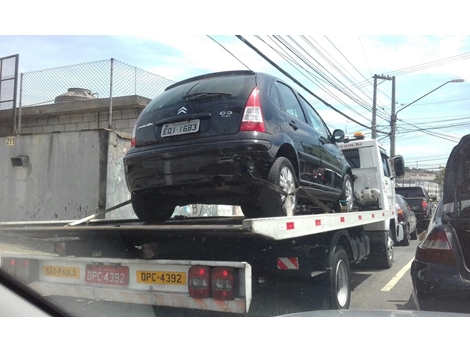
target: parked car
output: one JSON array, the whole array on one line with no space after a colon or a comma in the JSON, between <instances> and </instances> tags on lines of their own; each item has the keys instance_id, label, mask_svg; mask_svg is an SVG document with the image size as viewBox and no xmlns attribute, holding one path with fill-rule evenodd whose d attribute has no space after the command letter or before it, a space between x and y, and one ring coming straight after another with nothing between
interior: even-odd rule
<instances>
[{"instance_id":1,"label":"parked car","mask_svg":"<svg viewBox=\"0 0 470 352\"><path fill-rule=\"evenodd\" d=\"M429 195L426 190L422 187L418 186L412 186L408 187L396 187L396 193L401 195L405 198L412 208L418 220L426 218L426 219L430 218L431 214L431 200Z\"/></svg>"},{"instance_id":2,"label":"parked car","mask_svg":"<svg viewBox=\"0 0 470 352\"><path fill-rule=\"evenodd\" d=\"M459 312L470 312L470 135L466 135L452 151L447 162L442 196L439 201L431 220L419 220L418 225L418 231L427 226L426 236L417 248L414 260L411 267L411 275L414 299L419 309L424 310Z\"/></svg>"},{"instance_id":3,"label":"parked car","mask_svg":"<svg viewBox=\"0 0 470 352\"><path fill-rule=\"evenodd\" d=\"M139 219L148 222L160 222L169 219L177 205L197 204L217 204L240 205L245 216L252 218L291 215L297 213L300 208L315 212L318 206L307 197L312 196L336 210L341 210L340 201L351 211L353 206L353 186L351 169L336 143L344 138L343 130L336 130L331 133L322 119L306 99L284 82L270 75L248 71L232 71L208 74L188 79L169 86L142 111L135 126L130 149L124 159L127 185L131 193L132 206ZM294 192L300 185L305 192Z\"/></svg>"},{"instance_id":4,"label":"parked car","mask_svg":"<svg viewBox=\"0 0 470 352\"><path fill-rule=\"evenodd\" d=\"M414 212L411 207L403 196L396 194L397 219L402 226L404 231L404 239L398 244L405 246L409 246L411 240L417 240L417 233L416 226L417 220Z\"/></svg>"}]
</instances>

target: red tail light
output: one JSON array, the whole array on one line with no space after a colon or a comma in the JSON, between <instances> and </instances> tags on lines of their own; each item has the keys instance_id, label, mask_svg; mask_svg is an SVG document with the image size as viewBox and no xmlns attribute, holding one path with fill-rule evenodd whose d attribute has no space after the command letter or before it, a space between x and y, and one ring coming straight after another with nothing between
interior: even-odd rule
<instances>
[{"instance_id":1,"label":"red tail light","mask_svg":"<svg viewBox=\"0 0 470 352\"><path fill-rule=\"evenodd\" d=\"M427 213L427 209L428 205L426 201L426 200L423 199L422 204L423 214L426 214Z\"/></svg>"},{"instance_id":2,"label":"red tail light","mask_svg":"<svg viewBox=\"0 0 470 352\"><path fill-rule=\"evenodd\" d=\"M21 259L3 258L2 261L2 269L10 275L15 277L19 280L25 283L30 283L37 280L38 274L38 266L36 261L32 260L25 259Z\"/></svg>"},{"instance_id":3,"label":"red tail light","mask_svg":"<svg viewBox=\"0 0 470 352\"><path fill-rule=\"evenodd\" d=\"M189 295L193 298L208 298L210 295L210 271L209 267L197 265L190 267L188 274L188 285Z\"/></svg>"},{"instance_id":4,"label":"red tail light","mask_svg":"<svg viewBox=\"0 0 470 352\"><path fill-rule=\"evenodd\" d=\"M259 96L259 91L256 86L251 93L247 101L240 128L240 131L253 131L266 132L265 127Z\"/></svg>"},{"instance_id":5,"label":"red tail light","mask_svg":"<svg viewBox=\"0 0 470 352\"><path fill-rule=\"evenodd\" d=\"M211 278L212 298L220 300L234 300L235 278L234 271L232 268L216 267L212 269Z\"/></svg>"},{"instance_id":6,"label":"red tail light","mask_svg":"<svg viewBox=\"0 0 470 352\"><path fill-rule=\"evenodd\" d=\"M451 265L456 265L455 258L447 234L443 228L433 230L417 248L416 256L416 260L423 262L430 263L446 264Z\"/></svg>"},{"instance_id":7,"label":"red tail light","mask_svg":"<svg viewBox=\"0 0 470 352\"><path fill-rule=\"evenodd\" d=\"M131 147L135 147L136 145L136 140L135 135L136 137L136 133L137 121L136 124L134 126L132 134L131 143Z\"/></svg>"}]
</instances>

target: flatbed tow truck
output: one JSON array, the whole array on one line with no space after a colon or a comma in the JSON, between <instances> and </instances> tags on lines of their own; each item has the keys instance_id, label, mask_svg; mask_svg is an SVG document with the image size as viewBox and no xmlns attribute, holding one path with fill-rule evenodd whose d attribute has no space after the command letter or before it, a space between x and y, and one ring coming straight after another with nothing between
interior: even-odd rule
<instances>
[{"instance_id":1,"label":"flatbed tow truck","mask_svg":"<svg viewBox=\"0 0 470 352\"><path fill-rule=\"evenodd\" d=\"M389 158L375 140L358 139L340 145L353 166L354 182L357 211L256 219L247 219L242 217L174 218L158 225L141 223L137 219L119 220L93 219L95 215L80 221L0 222L0 236L23 236L32 240L53 242L55 255L1 254L1 267L44 296L60 296L128 303L229 313L248 314L253 301L261 291L275 296L278 289L299 289L306 300L321 294L312 287L312 279L321 279L325 299L330 309L348 309L351 297L350 265L365 262L375 267L387 269L393 265L393 241L399 242L403 237L403 230L397 225L393 177L402 175L403 161L401 157ZM129 203L126 202L107 211Z\"/></svg>"}]
</instances>

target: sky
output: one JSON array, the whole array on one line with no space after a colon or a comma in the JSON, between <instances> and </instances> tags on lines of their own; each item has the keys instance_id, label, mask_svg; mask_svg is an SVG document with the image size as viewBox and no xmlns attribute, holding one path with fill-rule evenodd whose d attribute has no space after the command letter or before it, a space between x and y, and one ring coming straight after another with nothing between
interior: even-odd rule
<instances>
[{"instance_id":1,"label":"sky","mask_svg":"<svg viewBox=\"0 0 470 352\"><path fill-rule=\"evenodd\" d=\"M444 165L451 150L462 136L470 132L470 36L459 34L414 34L416 27L410 26L401 33L355 34L344 27L331 32L331 25L321 34L286 35L242 34L245 39L306 87L308 91L298 86L288 77L235 36L236 31L256 33L279 32L272 29L271 21L265 26L254 23L253 28L245 28L244 24L256 22L249 16L242 24L234 25L234 20L241 11L216 17L216 24L207 17L190 16L192 3L184 3L189 10L183 16L176 5L168 11L178 16L177 27L172 19L165 21L156 12L153 23L149 20L153 15L128 21L109 21L96 29L92 26L74 27L74 18L61 16L54 24L40 22L43 26L26 28L21 31L0 32L0 57L19 54L19 72L23 73L97 61L114 59L175 81L210 72L247 69L270 73L289 83L310 101L331 129L340 128L351 134L356 131L363 131L370 138L370 129L360 126L319 101L319 97L351 118L367 126L371 125L374 74L395 76L396 111L404 109L398 113L396 154L404 155L406 166L435 169ZM385 133L389 133L392 97L392 82L379 79L377 97L378 128L381 132L378 137L388 151L391 144ZM297 59L287 58L287 45L301 53L318 72ZM352 21L345 11L333 15L336 20L346 25ZM431 93L434 89L453 79L465 79L464 83L448 83ZM301 26L298 33L316 33L315 27L310 31ZM255 13L260 5L250 2L251 13ZM414 17L408 12L401 15L401 21ZM374 17L376 23L386 24L387 20ZM378 30L374 27L363 27L371 33ZM421 17L432 16L421 9ZM357 33L364 29L355 22ZM181 26L195 30L181 32ZM328 82L319 76L328 73ZM424 21L421 29L427 29L428 22ZM200 27L196 25L207 22L211 25ZM461 29L449 27L456 33ZM283 33L291 33L287 26ZM91 17L87 23L95 23ZM225 29L233 33L224 34Z\"/></svg>"}]
</instances>

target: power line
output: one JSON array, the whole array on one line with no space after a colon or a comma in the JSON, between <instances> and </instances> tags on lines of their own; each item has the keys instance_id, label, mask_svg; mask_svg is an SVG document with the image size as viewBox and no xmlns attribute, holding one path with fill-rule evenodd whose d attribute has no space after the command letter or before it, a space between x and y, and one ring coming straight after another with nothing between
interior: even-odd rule
<instances>
[{"instance_id":1,"label":"power line","mask_svg":"<svg viewBox=\"0 0 470 352\"><path fill-rule=\"evenodd\" d=\"M231 52L220 43L214 39L209 35L206 36L208 37L220 46L225 50L238 61L249 70L251 71L252 70L237 57Z\"/></svg>"},{"instance_id":2,"label":"power line","mask_svg":"<svg viewBox=\"0 0 470 352\"><path fill-rule=\"evenodd\" d=\"M368 129L372 128L358 121L350 117L341 111L337 109L322 99L306 87L278 65L271 60L265 55L250 43L241 35L236 35L237 38L243 42L272 65L298 85L306 91L332 109L348 119ZM387 133L383 131L379 132Z\"/></svg>"}]
</instances>

